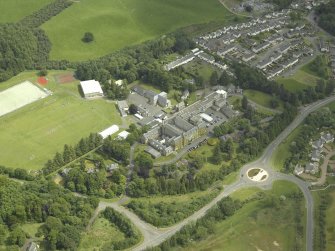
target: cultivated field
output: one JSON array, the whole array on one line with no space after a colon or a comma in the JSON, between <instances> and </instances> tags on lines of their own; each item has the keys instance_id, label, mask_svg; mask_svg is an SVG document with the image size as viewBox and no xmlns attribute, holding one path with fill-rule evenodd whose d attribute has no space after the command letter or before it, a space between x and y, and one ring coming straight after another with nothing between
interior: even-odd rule
<instances>
[{"instance_id":1,"label":"cultivated field","mask_svg":"<svg viewBox=\"0 0 335 251\"><path fill-rule=\"evenodd\" d=\"M0 19L0 23L16 22L17 21L39 9L45 5L46 5L54 0L1 0L0 3L0 8L1 12Z\"/></svg>"},{"instance_id":2,"label":"cultivated field","mask_svg":"<svg viewBox=\"0 0 335 251\"><path fill-rule=\"evenodd\" d=\"M16 110L40 99L44 98L49 95L44 91L30 82L26 81L10 88L4 91L0 92L0 117L6 114Z\"/></svg>"},{"instance_id":3,"label":"cultivated field","mask_svg":"<svg viewBox=\"0 0 335 251\"><path fill-rule=\"evenodd\" d=\"M42 27L46 32L50 39L53 45L51 56L52 59L67 59L72 61L85 60L98 57L126 46L133 45L153 38L166 33L171 32L178 28L201 23L207 23L211 21L224 21L232 18L234 16L222 6L218 0L140 0L80 0L46 23ZM95 39L93 43L86 44L81 41L83 34L88 31L93 32Z\"/></svg>"},{"instance_id":4,"label":"cultivated field","mask_svg":"<svg viewBox=\"0 0 335 251\"><path fill-rule=\"evenodd\" d=\"M54 155L56 151L62 151L64 144L76 144L80 138L88 136L90 132L98 132L113 124L120 124L121 120L114 104L102 99L89 101L80 97L78 90L78 81L71 83L61 85L56 83L53 76L62 72L53 72L48 75L49 82L46 88L51 89L54 93L53 95L17 110L0 118L0 164L11 167L20 167L28 169L40 169L46 161ZM37 78L35 73L31 72L27 72L19 75L7 82L0 84L8 87L25 79L35 83Z\"/></svg>"}]
</instances>

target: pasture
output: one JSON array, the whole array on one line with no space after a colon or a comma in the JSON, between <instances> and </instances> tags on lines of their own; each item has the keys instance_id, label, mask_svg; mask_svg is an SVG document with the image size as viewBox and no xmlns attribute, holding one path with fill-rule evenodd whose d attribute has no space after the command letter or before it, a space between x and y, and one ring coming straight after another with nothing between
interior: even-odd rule
<instances>
[{"instance_id":1,"label":"pasture","mask_svg":"<svg viewBox=\"0 0 335 251\"><path fill-rule=\"evenodd\" d=\"M48 74L49 83L45 87L53 91L53 95L26 106L18 110L3 116L0 119L0 156L1 164L9 167L18 167L36 170L42 168L44 163L58 151L63 149L64 144L75 144L83 137L87 136L92 132L98 132L113 124L120 124L121 120L114 103L102 99L92 100L86 100L81 97L78 90L78 81L66 84L57 84L54 80L54 76L60 74L59 70ZM4 86L10 86L25 79L35 83L37 78L36 73L32 72L25 72L4 83Z\"/></svg>"},{"instance_id":2,"label":"pasture","mask_svg":"<svg viewBox=\"0 0 335 251\"><path fill-rule=\"evenodd\" d=\"M146 0L80 0L64 11L44 24L42 27L46 32L53 45L50 58L55 60L64 59L72 61L77 61L86 60L99 57L119 49L146 41L167 33L171 32L179 28L202 23L231 21L234 16L216 0ZM95 40L90 43L83 43L81 40L85 32L93 32Z\"/></svg>"},{"instance_id":3,"label":"pasture","mask_svg":"<svg viewBox=\"0 0 335 251\"><path fill-rule=\"evenodd\" d=\"M296 232L295 225L295 221L296 209L300 215L301 223L304 227L304 203L291 199L280 200L280 196L299 191L299 189L292 183L279 181L281 182L275 182L272 191L264 191L265 198L254 201L248 203L233 216L223 221L217 222L213 227L215 232L208 237L198 242L194 242L190 245L176 250L194 251L199 250L207 250L216 251L223 250L227 251L262 250L282 251L291 250L298 241L298 250L304 250L304 239L299 237ZM254 188L250 188L236 192L231 196L235 199L240 199L244 200L255 196L259 190Z\"/></svg>"},{"instance_id":4,"label":"pasture","mask_svg":"<svg viewBox=\"0 0 335 251\"><path fill-rule=\"evenodd\" d=\"M23 18L24 17L31 14L35 11L39 9L53 1L54 0L1 0L0 3L0 8L1 12L0 19L0 23L3 23L16 22Z\"/></svg>"}]
</instances>

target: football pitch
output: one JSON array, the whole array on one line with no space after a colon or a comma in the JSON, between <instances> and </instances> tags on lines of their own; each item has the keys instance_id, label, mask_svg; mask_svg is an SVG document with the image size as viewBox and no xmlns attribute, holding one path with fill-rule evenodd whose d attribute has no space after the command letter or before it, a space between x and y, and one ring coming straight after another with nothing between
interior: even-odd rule
<instances>
[{"instance_id":1,"label":"football pitch","mask_svg":"<svg viewBox=\"0 0 335 251\"><path fill-rule=\"evenodd\" d=\"M22 83L14 86L4 91L0 92L0 117L6 114L16 110L40 99L47 97L49 95L45 91L34 85L30 81L26 81Z\"/></svg>"},{"instance_id":2,"label":"football pitch","mask_svg":"<svg viewBox=\"0 0 335 251\"><path fill-rule=\"evenodd\" d=\"M230 21L234 16L226 9L222 5L218 0L93 0L82 0L75 1L73 5L61 13L44 24L42 27L46 32L52 43L51 59L59 60L64 59L75 61L86 60L104 55L116 50L148 40L173 31L178 28L202 23ZM81 40L85 32L93 32L95 40L90 43L83 43Z\"/></svg>"},{"instance_id":3,"label":"football pitch","mask_svg":"<svg viewBox=\"0 0 335 251\"><path fill-rule=\"evenodd\" d=\"M53 95L28 105L13 112L0 117L0 165L17 168L18 167L24 168L30 170L36 170L42 168L44 163L58 151L62 151L64 144L75 144L83 137L87 136L92 132L98 132L108 127L113 124L120 124L121 120L114 103L111 103L103 99L91 100L85 100L79 95L78 88L78 81L61 85L54 82L54 76L58 75L58 72L48 74L49 84L45 87L53 91ZM22 82L23 78L35 83L37 76L31 72L21 74L7 82L3 83L5 85L12 85L15 81Z\"/></svg>"}]
</instances>

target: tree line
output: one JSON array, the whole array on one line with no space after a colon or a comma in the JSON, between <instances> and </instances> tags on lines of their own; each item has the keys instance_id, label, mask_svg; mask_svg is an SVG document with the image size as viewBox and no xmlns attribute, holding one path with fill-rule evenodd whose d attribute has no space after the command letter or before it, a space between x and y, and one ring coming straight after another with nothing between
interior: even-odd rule
<instances>
[{"instance_id":1,"label":"tree line","mask_svg":"<svg viewBox=\"0 0 335 251\"><path fill-rule=\"evenodd\" d=\"M72 5L74 1L64 0L54 0L54 1L38 10L33 13L32 14L25 17L19 21L19 24L32 28L36 28L39 27L44 23L52 18L52 17L57 15L65 9Z\"/></svg>"},{"instance_id":2,"label":"tree line","mask_svg":"<svg viewBox=\"0 0 335 251\"><path fill-rule=\"evenodd\" d=\"M47 175L53 172L74 160L82 156L92 150L100 146L102 146L101 145L103 141L101 136L95 133L91 133L88 138L82 138L74 147L66 144L64 146L63 153L57 152L55 155L53 159L48 160L42 170L43 175Z\"/></svg>"}]
</instances>

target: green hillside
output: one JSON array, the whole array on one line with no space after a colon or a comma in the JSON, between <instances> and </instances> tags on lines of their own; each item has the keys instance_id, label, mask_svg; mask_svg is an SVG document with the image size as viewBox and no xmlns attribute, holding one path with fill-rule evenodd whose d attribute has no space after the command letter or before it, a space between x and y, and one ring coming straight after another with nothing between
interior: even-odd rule
<instances>
[{"instance_id":1,"label":"green hillside","mask_svg":"<svg viewBox=\"0 0 335 251\"><path fill-rule=\"evenodd\" d=\"M82 0L77 2L57 16L53 18L42 26L49 37L53 45L51 56L52 59L67 59L72 61L85 60L98 57L121 48L148 40L163 34L173 31L178 28L188 26L193 24L206 23L212 21L223 21L234 17L216 0L147 0L93 0ZM93 32L95 39L93 42L86 44L81 40L85 32Z\"/></svg>"}]
</instances>

